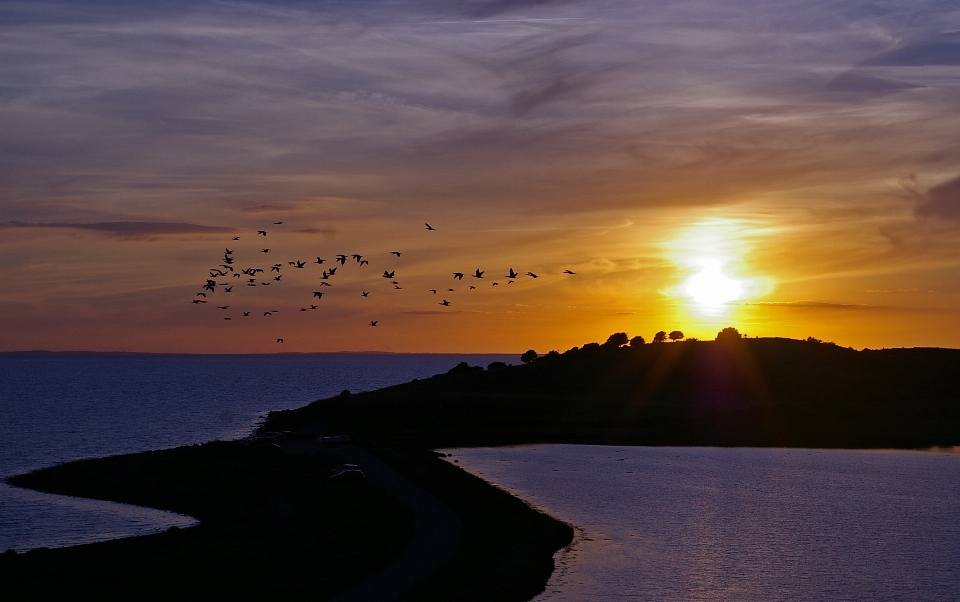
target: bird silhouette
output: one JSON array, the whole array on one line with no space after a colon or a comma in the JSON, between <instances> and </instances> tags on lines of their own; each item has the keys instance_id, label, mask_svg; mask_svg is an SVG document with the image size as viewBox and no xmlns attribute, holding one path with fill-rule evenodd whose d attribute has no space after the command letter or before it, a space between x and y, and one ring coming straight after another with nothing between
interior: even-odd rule
<instances>
[{"instance_id":1,"label":"bird silhouette","mask_svg":"<svg viewBox=\"0 0 960 602\"><path fill-rule=\"evenodd\" d=\"M227 320L231 320L231 318L229 317L225 317L222 319Z\"/></svg>"},{"instance_id":2,"label":"bird silhouette","mask_svg":"<svg viewBox=\"0 0 960 602\"><path fill-rule=\"evenodd\" d=\"M358 254L353 254L352 257L353 258L359 263L362 259L362 255Z\"/></svg>"},{"instance_id":3,"label":"bird silhouette","mask_svg":"<svg viewBox=\"0 0 960 602\"><path fill-rule=\"evenodd\" d=\"M440 304L444 306L450 306L450 302L448 300L444 299L443 301L438 304Z\"/></svg>"},{"instance_id":4,"label":"bird silhouette","mask_svg":"<svg viewBox=\"0 0 960 602\"><path fill-rule=\"evenodd\" d=\"M479 269L478 268L473 276L473 277L478 278L483 278L484 271L482 271Z\"/></svg>"},{"instance_id":5,"label":"bird silhouette","mask_svg":"<svg viewBox=\"0 0 960 602\"><path fill-rule=\"evenodd\" d=\"M454 272L456 273L453 273L454 278L460 280L464 277L464 274L459 272Z\"/></svg>"},{"instance_id":6,"label":"bird silhouette","mask_svg":"<svg viewBox=\"0 0 960 602\"><path fill-rule=\"evenodd\" d=\"M225 254L228 255L235 253L233 252L235 251L228 249L230 248L225 248Z\"/></svg>"},{"instance_id":7,"label":"bird silhouette","mask_svg":"<svg viewBox=\"0 0 960 602\"><path fill-rule=\"evenodd\" d=\"M216 286L216 282L214 280L210 280L208 279L203 287L206 290L214 291Z\"/></svg>"},{"instance_id":8,"label":"bird silhouette","mask_svg":"<svg viewBox=\"0 0 960 602\"><path fill-rule=\"evenodd\" d=\"M361 266L370 264L368 260L361 260L359 263Z\"/></svg>"},{"instance_id":9,"label":"bird silhouette","mask_svg":"<svg viewBox=\"0 0 960 602\"><path fill-rule=\"evenodd\" d=\"M378 322L378 320L373 320L375 321L371 321L370 324L372 326L377 326Z\"/></svg>"},{"instance_id":10,"label":"bird silhouette","mask_svg":"<svg viewBox=\"0 0 960 602\"><path fill-rule=\"evenodd\" d=\"M300 311L305 312L308 310L305 308L300 308Z\"/></svg>"},{"instance_id":11,"label":"bird silhouette","mask_svg":"<svg viewBox=\"0 0 960 602\"><path fill-rule=\"evenodd\" d=\"M509 279L514 279L516 278L520 275L516 272L511 268L510 267L508 275L504 276Z\"/></svg>"},{"instance_id":12,"label":"bird silhouette","mask_svg":"<svg viewBox=\"0 0 960 602\"><path fill-rule=\"evenodd\" d=\"M232 241L233 240L236 241L240 240L240 238L238 235L237 237L233 237Z\"/></svg>"},{"instance_id":13,"label":"bird silhouette","mask_svg":"<svg viewBox=\"0 0 960 602\"><path fill-rule=\"evenodd\" d=\"M338 262L342 265L344 265L347 259L347 256L342 254L337 254L335 260Z\"/></svg>"},{"instance_id":14,"label":"bird silhouette","mask_svg":"<svg viewBox=\"0 0 960 602\"><path fill-rule=\"evenodd\" d=\"M282 275L279 275L273 278L274 281L280 281L282 277Z\"/></svg>"},{"instance_id":15,"label":"bird silhouette","mask_svg":"<svg viewBox=\"0 0 960 602\"><path fill-rule=\"evenodd\" d=\"M322 298L322 296L324 293L320 291L313 291L313 296L318 298Z\"/></svg>"},{"instance_id":16,"label":"bird silhouette","mask_svg":"<svg viewBox=\"0 0 960 602\"><path fill-rule=\"evenodd\" d=\"M224 290L225 293L232 293L233 291L233 286L228 286L230 287L226 287Z\"/></svg>"},{"instance_id":17,"label":"bird silhouette","mask_svg":"<svg viewBox=\"0 0 960 602\"><path fill-rule=\"evenodd\" d=\"M391 253L399 258L401 256L401 252L393 251Z\"/></svg>"},{"instance_id":18,"label":"bird silhouette","mask_svg":"<svg viewBox=\"0 0 960 602\"><path fill-rule=\"evenodd\" d=\"M427 230L434 231L435 229L429 223L425 223L426 228Z\"/></svg>"},{"instance_id":19,"label":"bird silhouette","mask_svg":"<svg viewBox=\"0 0 960 602\"><path fill-rule=\"evenodd\" d=\"M538 275L532 272L528 272L525 274L535 279L539 277Z\"/></svg>"},{"instance_id":20,"label":"bird silhouette","mask_svg":"<svg viewBox=\"0 0 960 602\"><path fill-rule=\"evenodd\" d=\"M398 290L402 290L402 286L401 288L398 284L394 284L395 289Z\"/></svg>"},{"instance_id":21,"label":"bird silhouette","mask_svg":"<svg viewBox=\"0 0 960 602\"><path fill-rule=\"evenodd\" d=\"M499 283L498 282L494 282L493 281L492 286L498 286Z\"/></svg>"},{"instance_id":22,"label":"bird silhouette","mask_svg":"<svg viewBox=\"0 0 960 602\"><path fill-rule=\"evenodd\" d=\"M563 271L564 274L568 274L572 275L577 273L572 271L568 269Z\"/></svg>"},{"instance_id":23,"label":"bird silhouette","mask_svg":"<svg viewBox=\"0 0 960 602\"><path fill-rule=\"evenodd\" d=\"M260 284L265 286L269 286L271 284L268 282L261 282Z\"/></svg>"},{"instance_id":24,"label":"bird silhouette","mask_svg":"<svg viewBox=\"0 0 960 602\"><path fill-rule=\"evenodd\" d=\"M431 293L432 292L435 295L437 292L437 290L435 289L429 289Z\"/></svg>"},{"instance_id":25,"label":"bird silhouette","mask_svg":"<svg viewBox=\"0 0 960 602\"><path fill-rule=\"evenodd\" d=\"M268 253L270 249L269 248L265 248L260 252L264 253Z\"/></svg>"},{"instance_id":26,"label":"bird silhouette","mask_svg":"<svg viewBox=\"0 0 960 602\"><path fill-rule=\"evenodd\" d=\"M316 305L310 305L310 309L313 310L315 310L319 307Z\"/></svg>"},{"instance_id":27,"label":"bird silhouette","mask_svg":"<svg viewBox=\"0 0 960 602\"><path fill-rule=\"evenodd\" d=\"M330 275L330 273L329 272L325 270L320 278L321 280L325 280L329 279Z\"/></svg>"},{"instance_id":28,"label":"bird silhouette","mask_svg":"<svg viewBox=\"0 0 960 602\"><path fill-rule=\"evenodd\" d=\"M198 292L197 294L196 292L196 296L201 296L205 297L207 296L206 293Z\"/></svg>"},{"instance_id":29,"label":"bird silhouette","mask_svg":"<svg viewBox=\"0 0 960 602\"><path fill-rule=\"evenodd\" d=\"M277 265L271 266L271 271L275 271L279 273L281 268L281 267L278 263Z\"/></svg>"},{"instance_id":30,"label":"bird silhouette","mask_svg":"<svg viewBox=\"0 0 960 602\"><path fill-rule=\"evenodd\" d=\"M247 283L247 286L251 286L253 287L258 286L254 283Z\"/></svg>"},{"instance_id":31,"label":"bird silhouette","mask_svg":"<svg viewBox=\"0 0 960 602\"><path fill-rule=\"evenodd\" d=\"M283 343L284 341L284 339L280 338L278 338L276 339L277 343Z\"/></svg>"},{"instance_id":32,"label":"bird silhouette","mask_svg":"<svg viewBox=\"0 0 960 602\"><path fill-rule=\"evenodd\" d=\"M301 269L305 267L305 262L299 261L299 260L295 262L295 267Z\"/></svg>"},{"instance_id":33,"label":"bird silhouette","mask_svg":"<svg viewBox=\"0 0 960 602\"><path fill-rule=\"evenodd\" d=\"M243 312L243 316L249 316L251 312L249 311L245 312Z\"/></svg>"},{"instance_id":34,"label":"bird silhouette","mask_svg":"<svg viewBox=\"0 0 960 602\"><path fill-rule=\"evenodd\" d=\"M469 288L469 290L475 290L476 288L475 286L471 285Z\"/></svg>"},{"instance_id":35,"label":"bird silhouette","mask_svg":"<svg viewBox=\"0 0 960 602\"><path fill-rule=\"evenodd\" d=\"M272 314L272 312L268 311L263 313L264 316L271 316Z\"/></svg>"},{"instance_id":36,"label":"bird silhouette","mask_svg":"<svg viewBox=\"0 0 960 602\"><path fill-rule=\"evenodd\" d=\"M389 271L389 272L385 270L383 273L383 278L391 279L394 278L395 272L396 271Z\"/></svg>"},{"instance_id":37,"label":"bird silhouette","mask_svg":"<svg viewBox=\"0 0 960 602\"><path fill-rule=\"evenodd\" d=\"M316 261L313 263L322 264L327 260L325 260L318 256Z\"/></svg>"},{"instance_id":38,"label":"bird silhouette","mask_svg":"<svg viewBox=\"0 0 960 602\"><path fill-rule=\"evenodd\" d=\"M280 225L284 222L281 221L277 221L279 222L274 222L274 225Z\"/></svg>"},{"instance_id":39,"label":"bird silhouette","mask_svg":"<svg viewBox=\"0 0 960 602\"><path fill-rule=\"evenodd\" d=\"M193 302L191 303L196 304L207 303L207 301L200 299L195 299L191 301Z\"/></svg>"},{"instance_id":40,"label":"bird silhouette","mask_svg":"<svg viewBox=\"0 0 960 602\"><path fill-rule=\"evenodd\" d=\"M241 274L237 273L235 273L234 272L233 277L237 278L241 278Z\"/></svg>"},{"instance_id":41,"label":"bird silhouette","mask_svg":"<svg viewBox=\"0 0 960 602\"><path fill-rule=\"evenodd\" d=\"M454 292L454 289L450 288L448 290L447 288L448 292ZM476 287L471 287L474 288Z\"/></svg>"},{"instance_id":42,"label":"bird silhouette","mask_svg":"<svg viewBox=\"0 0 960 602\"><path fill-rule=\"evenodd\" d=\"M266 236L267 234L267 232L262 230L257 231L258 235Z\"/></svg>"},{"instance_id":43,"label":"bird silhouette","mask_svg":"<svg viewBox=\"0 0 960 602\"><path fill-rule=\"evenodd\" d=\"M338 268L336 267L332 267L331 269L330 267L329 274L330 276L335 275Z\"/></svg>"},{"instance_id":44,"label":"bird silhouette","mask_svg":"<svg viewBox=\"0 0 960 602\"><path fill-rule=\"evenodd\" d=\"M364 297L368 297L369 293L370 292L364 291L362 291L361 296Z\"/></svg>"},{"instance_id":45,"label":"bird silhouette","mask_svg":"<svg viewBox=\"0 0 960 602\"><path fill-rule=\"evenodd\" d=\"M328 286L328 287L332 286L329 282L323 281L322 281L318 284L321 286Z\"/></svg>"}]
</instances>

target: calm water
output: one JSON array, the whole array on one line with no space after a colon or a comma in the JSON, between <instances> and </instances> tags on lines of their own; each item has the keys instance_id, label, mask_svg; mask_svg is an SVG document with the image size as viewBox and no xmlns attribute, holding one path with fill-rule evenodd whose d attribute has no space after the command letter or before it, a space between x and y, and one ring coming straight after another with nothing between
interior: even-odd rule
<instances>
[{"instance_id":1,"label":"calm water","mask_svg":"<svg viewBox=\"0 0 960 602\"><path fill-rule=\"evenodd\" d=\"M540 601L582 600L733 601L868 601L887 600L940 601L960 599L960 454L917 452L622 447L543 445L511 448L451 450L461 466L501 486L579 529L574 546L558 554L558 567Z\"/></svg>"},{"instance_id":2,"label":"calm water","mask_svg":"<svg viewBox=\"0 0 960 602\"><path fill-rule=\"evenodd\" d=\"M353 391L369 390L443 372L462 361L485 366L493 361L517 362L516 356L456 355L321 354L316 355L214 356L59 355L43 356L0 356L0 478L66 461L238 437L247 434L267 411L298 407L346 389ZM150 509L36 493L0 484L0 550L69 545L144 533L174 525L192 525L193 519Z\"/></svg>"}]
</instances>

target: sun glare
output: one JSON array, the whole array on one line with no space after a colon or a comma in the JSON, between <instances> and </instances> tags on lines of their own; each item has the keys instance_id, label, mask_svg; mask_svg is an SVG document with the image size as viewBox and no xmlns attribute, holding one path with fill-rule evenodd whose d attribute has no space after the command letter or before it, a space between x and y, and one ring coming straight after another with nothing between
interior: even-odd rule
<instances>
[{"instance_id":1,"label":"sun glare","mask_svg":"<svg viewBox=\"0 0 960 602\"><path fill-rule=\"evenodd\" d=\"M729 302L740 298L743 292L741 282L727 277L722 273L720 262L713 260L701 260L702 270L688 279L684 286L684 291L696 304L705 309L717 309Z\"/></svg>"}]
</instances>

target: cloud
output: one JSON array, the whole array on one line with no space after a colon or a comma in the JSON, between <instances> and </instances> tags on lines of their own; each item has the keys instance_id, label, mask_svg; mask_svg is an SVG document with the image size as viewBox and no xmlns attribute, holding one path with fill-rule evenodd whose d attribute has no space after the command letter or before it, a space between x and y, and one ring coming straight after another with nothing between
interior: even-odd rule
<instances>
[{"instance_id":1,"label":"cloud","mask_svg":"<svg viewBox=\"0 0 960 602\"><path fill-rule=\"evenodd\" d=\"M857 304L822 302L807 300L799 301L773 302L766 302L746 303L743 305L749 305L766 307L785 308L814 309L831 309L854 310L877 309L877 306Z\"/></svg>"},{"instance_id":2,"label":"cloud","mask_svg":"<svg viewBox=\"0 0 960 602\"><path fill-rule=\"evenodd\" d=\"M284 203L261 203L242 207L240 210L247 213L261 213L284 212L295 211L299 209L298 205L294 203L282 202Z\"/></svg>"},{"instance_id":3,"label":"cloud","mask_svg":"<svg viewBox=\"0 0 960 602\"><path fill-rule=\"evenodd\" d=\"M121 221L117 222L75 223L12 222L0 222L0 229L28 228L35 229L75 229L90 230L108 233L123 238L142 238L161 235L231 233L237 232L235 228L198 225L189 223L171 222L142 222Z\"/></svg>"},{"instance_id":4,"label":"cloud","mask_svg":"<svg viewBox=\"0 0 960 602\"><path fill-rule=\"evenodd\" d=\"M917 215L924 218L929 217L936 217L950 221L960 221L960 176L932 188L927 191L916 208Z\"/></svg>"},{"instance_id":5,"label":"cloud","mask_svg":"<svg viewBox=\"0 0 960 602\"><path fill-rule=\"evenodd\" d=\"M299 233L310 234L320 234L326 236L332 236L337 233L337 229L327 228L306 228L295 230Z\"/></svg>"},{"instance_id":6,"label":"cloud","mask_svg":"<svg viewBox=\"0 0 960 602\"><path fill-rule=\"evenodd\" d=\"M960 66L960 32L950 32L925 41L906 45L862 62L863 66Z\"/></svg>"},{"instance_id":7,"label":"cloud","mask_svg":"<svg viewBox=\"0 0 960 602\"><path fill-rule=\"evenodd\" d=\"M894 93L904 90L921 87L914 84L866 75L851 71L837 76L826 85L827 92L853 94L860 96L876 97Z\"/></svg>"}]
</instances>

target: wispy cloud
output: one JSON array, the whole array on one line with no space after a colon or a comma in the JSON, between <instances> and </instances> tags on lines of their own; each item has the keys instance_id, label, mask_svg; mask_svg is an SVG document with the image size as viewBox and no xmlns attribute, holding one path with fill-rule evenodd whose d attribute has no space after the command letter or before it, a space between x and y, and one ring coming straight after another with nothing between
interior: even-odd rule
<instances>
[{"instance_id":1,"label":"wispy cloud","mask_svg":"<svg viewBox=\"0 0 960 602\"><path fill-rule=\"evenodd\" d=\"M117 222L73 223L29 222L0 222L0 229L73 229L90 230L107 233L123 238L135 239L163 235L188 234L209 234L232 233L237 232L235 228L199 225L188 223L166 222L142 222L121 221Z\"/></svg>"}]
</instances>

